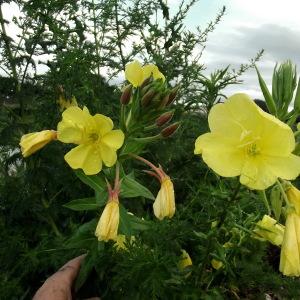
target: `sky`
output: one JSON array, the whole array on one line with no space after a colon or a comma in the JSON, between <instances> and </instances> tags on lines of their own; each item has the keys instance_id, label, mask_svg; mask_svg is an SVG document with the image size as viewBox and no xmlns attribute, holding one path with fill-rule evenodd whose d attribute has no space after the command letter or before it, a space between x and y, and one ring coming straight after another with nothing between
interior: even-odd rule
<instances>
[{"instance_id":1,"label":"sky","mask_svg":"<svg viewBox=\"0 0 300 300\"><path fill-rule=\"evenodd\" d=\"M188 16L186 24L187 28L193 28L198 25L203 28L216 14L225 4L227 12L214 32L209 35L207 46L202 57L202 61L207 67L206 74L218 68L222 68L229 65L236 69L238 69L240 63L247 63L260 49L264 49L265 53L257 65L267 84L271 88L271 80L274 67L276 62L280 63L288 59L297 65L300 71L300 20L299 16L300 6L300 1L294 0L200 0L194 7ZM225 94L229 96L236 92L243 92L247 93L254 98L258 98L262 99L262 94L260 90L255 70L251 69L245 75L241 77L243 84L230 86L225 90ZM169 3L173 8L181 2L177 0L169 0Z\"/></svg>"},{"instance_id":2,"label":"sky","mask_svg":"<svg viewBox=\"0 0 300 300\"><path fill-rule=\"evenodd\" d=\"M226 13L214 32L210 33L202 59L201 63L205 64L207 68L205 72L206 75L218 68L223 68L229 65L233 68L238 69L241 63L247 63L249 59L253 58L260 49L264 49L265 53L257 65L268 85L270 87L272 74L275 64L290 59L300 68L300 20L299 16L300 6L300 0L200 0L192 8L187 17L185 24L187 29L193 30L197 25L204 29L209 21L213 20L220 9L226 5ZM253 69L248 71L241 78L244 84L229 86L224 92L229 96L234 93L239 92L243 92L247 93L254 98L262 98L256 74ZM5 4L4 9L4 14L6 18L10 19L13 15L18 13L16 6ZM165 0L171 8L171 12L177 9L181 0ZM14 34L15 30L12 26L8 32Z\"/></svg>"}]
</instances>

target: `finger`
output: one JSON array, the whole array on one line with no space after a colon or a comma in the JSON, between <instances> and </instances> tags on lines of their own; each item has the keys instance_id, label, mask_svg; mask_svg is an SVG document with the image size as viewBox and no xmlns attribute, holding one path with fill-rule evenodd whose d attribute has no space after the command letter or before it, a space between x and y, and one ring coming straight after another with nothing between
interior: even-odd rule
<instances>
[{"instance_id":1,"label":"finger","mask_svg":"<svg viewBox=\"0 0 300 300\"><path fill-rule=\"evenodd\" d=\"M83 255L77 257L73 259L68 262L56 272L53 276L59 280L66 282L71 285L77 276L79 272L81 264L86 255L87 254L83 254Z\"/></svg>"}]
</instances>

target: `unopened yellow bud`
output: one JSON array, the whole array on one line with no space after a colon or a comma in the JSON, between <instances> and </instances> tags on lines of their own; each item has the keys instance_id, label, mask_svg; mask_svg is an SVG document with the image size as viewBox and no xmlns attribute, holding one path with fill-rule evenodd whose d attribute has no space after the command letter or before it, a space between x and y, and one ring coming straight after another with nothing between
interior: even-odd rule
<instances>
[{"instance_id":1,"label":"unopened yellow bud","mask_svg":"<svg viewBox=\"0 0 300 300\"><path fill-rule=\"evenodd\" d=\"M300 216L300 192L295 186L291 185L291 187L286 190L286 194L290 203L291 204L292 204L294 208L296 213Z\"/></svg>"},{"instance_id":2,"label":"unopened yellow bud","mask_svg":"<svg viewBox=\"0 0 300 300\"><path fill-rule=\"evenodd\" d=\"M117 198L115 199L110 199L107 203L103 211L97 226L96 229L95 234L97 237L99 241L101 241L116 240L118 231L119 221L119 202Z\"/></svg>"},{"instance_id":3,"label":"unopened yellow bud","mask_svg":"<svg viewBox=\"0 0 300 300\"><path fill-rule=\"evenodd\" d=\"M56 131L52 130L44 130L39 132L35 132L23 135L19 144L21 146L22 156L27 157L34 153L42 148L51 141L57 139L57 135Z\"/></svg>"}]
</instances>

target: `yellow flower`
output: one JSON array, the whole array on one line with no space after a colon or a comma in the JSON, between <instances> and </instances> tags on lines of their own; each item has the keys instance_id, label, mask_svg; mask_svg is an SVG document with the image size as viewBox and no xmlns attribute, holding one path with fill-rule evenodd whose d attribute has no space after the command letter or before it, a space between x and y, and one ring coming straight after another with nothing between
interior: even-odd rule
<instances>
[{"instance_id":1,"label":"yellow flower","mask_svg":"<svg viewBox=\"0 0 300 300\"><path fill-rule=\"evenodd\" d=\"M286 190L286 194L290 203L292 206L287 208L287 215L283 240L281 249L280 264L279 269L284 275L289 276L300 276L300 191L292 185L291 187Z\"/></svg>"},{"instance_id":2,"label":"yellow flower","mask_svg":"<svg viewBox=\"0 0 300 300\"><path fill-rule=\"evenodd\" d=\"M182 270L187 267L192 265L192 261L189 255L185 250L181 250L182 254L180 258L180 260L178 264L178 268L181 270Z\"/></svg>"},{"instance_id":3,"label":"yellow flower","mask_svg":"<svg viewBox=\"0 0 300 300\"><path fill-rule=\"evenodd\" d=\"M211 262L212 267L217 270L221 268L222 266L223 268L223 262L220 261L216 259L212 259Z\"/></svg>"},{"instance_id":4,"label":"yellow flower","mask_svg":"<svg viewBox=\"0 0 300 300\"><path fill-rule=\"evenodd\" d=\"M263 219L257 222L256 227L253 231L259 236L275 245L279 246L282 244L285 228L282 224L277 223L277 221L271 217L267 215L264 215Z\"/></svg>"},{"instance_id":5,"label":"yellow flower","mask_svg":"<svg viewBox=\"0 0 300 300\"><path fill-rule=\"evenodd\" d=\"M71 99L72 100L67 100L61 95L60 95L58 100L57 103L58 103L60 107L60 111L62 111L70 107L74 106L78 106L77 100L76 99L74 95Z\"/></svg>"},{"instance_id":6,"label":"yellow flower","mask_svg":"<svg viewBox=\"0 0 300 300\"><path fill-rule=\"evenodd\" d=\"M112 240L116 240L118 231L119 221L119 203L118 198L114 198L116 199L110 199L107 203L103 211L97 226L96 229L95 234L100 242L102 240L105 241Z\"/></svg>"},{"instance_id":7,"label":"yellow flower","mask_svg":"<svg viewBox=\"0 0 300 300\"><path fill-rule=\"evenodd\" d=\"M166 217L171 218L172 218L175 213L175 197L173 184L169 176L165 175L161 180L161 187L158 193L154 203L153 206L155 216L160 220L161 220Z\"/></svg>"},{"instance_id":8,"label":"yellow flower","mask_svg":"<svg viewBox=\"0 0 300 300\"><path fill-rule=\"evenodd\" d=\"M21 140L19 145L21 146L22 156L27 157L32 154L39 150L51 141L56 140L57 136L57 135L56 131L52 130L43 130L43 131L26 134L21 137Z\"/></svg>"},{"instance_id":9,"label":"yellow flower","mask_svg":"<svg viewBox=\"0 0 300 300\"><path fill-rule=\"evenodd\" d=\"M118 234L115 240L114 248L115 246L117 250L127 250L127 248L125 244L126 240L126 236L122 234ZM129 241L131 245L135 240L135 237L134 236L130 236L130 240Z\"/></svg>"},{"instance_id":10,"label":"yellow flower","mask_svg":"<svg viewBox=\"0 0 300 300\"><path fill-rule=\"evenodd\" d=\"M159 71L158 67L153 64L149 64L144 66L140 65L142 64L136 60L126 65L125 70L125 76L128 81L135 87L137 87L141 85L144 81L146 79L152 75L155 80L158 79L162 79L163 83L165 80L165 78L163 74Z\"/></svg>"},{"instance_id":11,"label":"yellow flower","mask_svg":"<svg viewBox=\"0 0 300 300\"><path fill-rule=\"evenodd\" d=\"M224 104L221 103L214 106L211 110L208 117L209 125L211 132L202 135L196 139L194 154L201 154L206 164L218 174L225 177L229 177L240 176L240 182L252 189L263 190L274 184L277 178L290 179L294 179L300 174L300 158L292 153L295 147L295 140L294 135L290 127L277 119L273 116L263 111L245 94L235 94L228 99Z\"/></svg>"},{"instance_id":12,"label":"yellow flower","mask_svg":"<svg viewBox=\"0 0 300 300\"><path fill-rule=\"evenodd\" d=\"M113 130L113 123L111 119L101 114L91 115L86 107L82 109L73 106L65 110L62 115L62 120L58 125L58 139L65 143L71 143L78 144L78 146L74 148L65 155L65 159L70 166L74 169L82 168L86 175L91 175L96 174L102 170L102 161L106 166L111 167L116 163L117 157L116 151L121 147L124 141L124 133L120 130Z\"/></svg>"},{"instance_id":13,"label":"yellow flower","mask_svg":"<svg viewBox=\"0 0 300 300\"><path fill-rule=\"evenodd\" d=\"M294 212L287 214L287 217L285 227L285 231L281 249L280 262L279 270L286 276L300 276L300 216Z\"/></svg>"}]
</instances>

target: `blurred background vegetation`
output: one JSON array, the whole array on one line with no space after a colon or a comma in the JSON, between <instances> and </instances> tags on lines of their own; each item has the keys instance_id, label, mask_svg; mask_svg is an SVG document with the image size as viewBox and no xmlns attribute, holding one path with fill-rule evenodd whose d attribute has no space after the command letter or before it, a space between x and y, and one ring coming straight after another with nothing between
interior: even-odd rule
<instances>
[{"instance_id":1,"label":"blurred background vegetation","mask_svg":"<svg viewBox=\"0 0 300 300\"><path fill-rule=\"evenodd\" d=\"M174 104L175 118L182 120L182 126L175 136L158 144L153 144L142 154L150 160L161 164L174 181L178 211L172 221L151 221L151 229L143 232L136 242L150 247L131 247L129 252L117 252L107 246L96 256L98 267L93 269L78 293L78 298L99 295L107 299L298 299L300 294L299 281L285 278L278 273L278 250L252 238L249 229L265 213L263 205L255 194L242 189L239 197L231 203L227 203L234 192L237 180L221 180L209 170L193 152L195 138L207 130L207 114L213 104L225 98L222 92L227 85L242 83L238 78L260 58L262 51L235 71L228 66L209 75L205 75L205 63L200 59L208 37L222 19L226 9L222 7L206 28L186 29L183 22L196 0L184 1L172 15L166 1L78 0L7 0L0 3L1 38L0 43L1 75L0 82L0 225L1 230L0 249L0 299L30 299L42 282L69 259L84 252L84 248L66 248L66 241L85 222L91 219L90 213L73 212L62 205L74 199L92 196L94 192L79 180L63 160L67 146L53 143L26 160L22 159L18 143L23 134L44 129L55 129L61 117L59 98L68 99L75 97L80 106L86 105L92 113L98 112L109 116L118 124L120 94L124 78L123 71L127 63L136 58L143 62L156 64L163 73L171 87L180 84L180 92ZM8 22L3 12L3 5L17 4L21 12L12 21L20 29L17 38L7 35ZM176 266L181 249L187 250L193 261L192 275L177 270ZM139 207L148 212L147 219L152 219L151 204L137 199L127 205L138 215ZM154 191L158 188L155 181L139 173L139 181ZM214 270L209 263L213 257L220 260L225 264L220 270ZM211 222L224 218L222 229L216 236ZM229 241L235 246L226 250L222 245ZM224 215L225 208L232 204L232 209ZM36 72L43 65L46 72Z\"/></svg>"}]
</instances>

